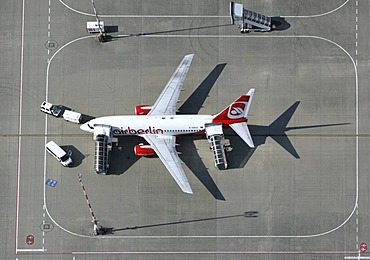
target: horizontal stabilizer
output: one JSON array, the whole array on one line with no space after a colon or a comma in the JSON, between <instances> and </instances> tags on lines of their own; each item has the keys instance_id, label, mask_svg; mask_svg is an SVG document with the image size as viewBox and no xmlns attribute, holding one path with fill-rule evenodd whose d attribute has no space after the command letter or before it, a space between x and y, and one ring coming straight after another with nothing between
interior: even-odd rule
<instances>
[{"instance_id":1,"label":"horizontal stabilizer","mask_svg":"<svg viewBox=\"0 0 370 260\"><path fill-rule=\"evenodd\" d=\"M250 133L246 122L240 122L242 123L238 123L230 124L230 126L239 136L250 148L254 148L255 147Z\"/></svg>"}]
</instances>

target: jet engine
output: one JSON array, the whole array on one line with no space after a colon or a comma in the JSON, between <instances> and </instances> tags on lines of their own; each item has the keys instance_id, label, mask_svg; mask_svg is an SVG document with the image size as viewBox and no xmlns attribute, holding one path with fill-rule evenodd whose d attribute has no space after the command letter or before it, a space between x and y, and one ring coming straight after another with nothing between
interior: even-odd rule
<instances>
[{"instance_id":1,"label":"jet engine","mask_svg":"<svg viewBox=\"0 0 370 260\"><path fill-rule=\"evenodd\" d=\"M153 106L145 105L137 105L135 108L135 114L138 115L146 115L151 111L152 107Z\"/></svg>"},{"instance_id":2,"label":"jet engine","mask_svg":"<svg viewBox=\"0 0 370 260\"><path fill-rule=\"evenodd\" d=\"M155 151L152 149L150 145L145 145L141 143L139 144L134 146L134 152L136 156L150 156L155 155Z\"/></svg>"}]
</instances>

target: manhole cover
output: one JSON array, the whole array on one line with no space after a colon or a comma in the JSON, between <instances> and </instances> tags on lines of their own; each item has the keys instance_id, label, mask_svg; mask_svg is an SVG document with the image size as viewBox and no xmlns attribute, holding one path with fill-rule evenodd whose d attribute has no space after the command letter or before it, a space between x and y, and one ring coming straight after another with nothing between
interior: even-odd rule
<instances>
[{"instance_id":1,"label":"manhole cover","mask_svg":"<svg viewBox=\"0 0 370 260\"><path fill-rule=\"evenodd\" d=\"M48 222L44 222L40 225L40 229L45 232L49 232L53 230L54 227L52 223Z\"/></svg>"},{"instance_id":2,"label":"manhole cover","mask_svg":"<svg viewBox=\"0 0 370 260\"><path fill-rule=\"evenodd\" d=\"M49 50L53 50L57 49L59 45L57 41L53 40L49 40L45 42L45 47Z\"/></svg>"}]
</instances>

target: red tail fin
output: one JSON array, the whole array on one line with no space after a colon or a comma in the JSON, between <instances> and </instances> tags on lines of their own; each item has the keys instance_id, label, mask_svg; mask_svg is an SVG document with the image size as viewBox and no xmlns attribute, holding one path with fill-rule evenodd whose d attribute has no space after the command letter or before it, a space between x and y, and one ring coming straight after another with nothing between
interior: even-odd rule
<instances>
[{"instance_id":1,"label":"red tail fin","mask_svg":"<svg viewBox=\"0 0 370 260\"><path fill-rule=\"evenodd\" d=\"M245 122L248 120L246 119L252 99L254 93L254 89L250 89L247 94L242 95L226 108L221 112L214 117L213 122L220 122L224 124L229 125L235 123Z\"/></svg>"}]
</instances>

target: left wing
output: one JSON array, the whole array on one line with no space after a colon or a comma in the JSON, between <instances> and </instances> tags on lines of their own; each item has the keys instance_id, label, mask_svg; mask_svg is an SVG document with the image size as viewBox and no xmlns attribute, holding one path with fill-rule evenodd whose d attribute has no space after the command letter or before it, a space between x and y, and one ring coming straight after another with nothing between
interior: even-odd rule
<instances>
[{"instance_id":1,"label":"left wing","mask_svg":"<svg viewBox=\"0 0 370 260\"><path fill-rule=\"evenodd\" d=\"M180 187L183 192L191 194L193 193L189 183L185 174L181 166L181 161L175 149L175 136L168 136L146 135L141 135L149 144L154 150L165 166Z\"/></svg>"},{"instance_id":2,"label":"left wing","mask_svg":"<svg viewBox=\"0 0 370 260\"><path fill-rule=\"evenodd\" d=\"M151 110L148 114L153 116L160 115L176 115L176 105L186 76L191 64L194 54L190 54L185 56L179 65L164 89L154 104Z\"/></svg>"}]
</instances>

